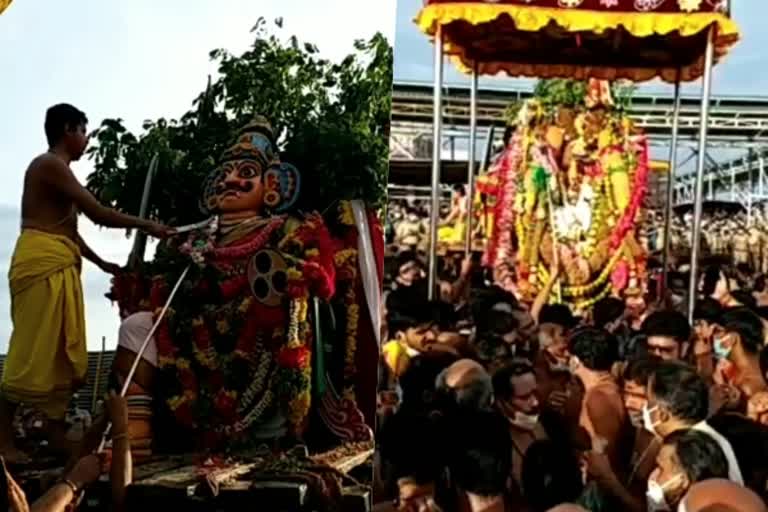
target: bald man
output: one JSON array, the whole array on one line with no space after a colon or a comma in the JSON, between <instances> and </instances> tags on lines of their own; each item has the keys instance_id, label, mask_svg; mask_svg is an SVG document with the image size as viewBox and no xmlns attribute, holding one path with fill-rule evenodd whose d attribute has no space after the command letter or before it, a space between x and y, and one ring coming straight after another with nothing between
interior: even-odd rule
<instances>
[{"instance_id":1,"label":"bald man","mask_svg":"<svg viewBox=\"0 0 768 512\"><path fill-rule=\"evenodd\" d=\"M751 490L728 480L720 479L711 479L693 485L678 507L678 512L768 512L768 508L761 498Z\"/></svg>"},{"instance_id":2,"label":"bald man","mask_svg":"<svg viewBox=\"0 0 768 512\"><path fill-rule=\"evenodd\" d=\"M473 409L482 410L490 408L493 398L493 389L491 377L482 365L471 359L460 359L441 372L436 381L436 389L442 395L452 397L452 403L447 405Z\"/></svg>"}]
</instances>

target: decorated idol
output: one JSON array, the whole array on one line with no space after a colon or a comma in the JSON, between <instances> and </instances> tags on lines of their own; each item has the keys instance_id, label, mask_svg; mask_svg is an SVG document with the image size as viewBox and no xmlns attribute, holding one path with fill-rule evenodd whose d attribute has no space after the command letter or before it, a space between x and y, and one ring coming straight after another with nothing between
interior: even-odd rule
<instances>
[{"instance_id":1,"label":"decorated idol","mask_svg":"<svg viewBox=\"0 0 768 512\"><path fill-rule=\"evenodd\" d=\"M356 253L331 238L322 217L317 213L299 216L293 213L302 181L295 166L279 161L272 129L265 119L257 118L241 130L234 144L223 152L204 189L203 206L212 215L210 223L179 240L176 245L159 249L155 262L148 311L130 314L121 326L120 349L115 367L120 374L120 354L134 354L161 311L184 267L191 268L161 321L141 364L153 382L136 379L133 395L153 398L157 414L166 414L173 422L180 438L187 435L198 448L216 450L246 446L287 438L300 439L306 428L312 399L313 376L326 374L318 371L320 307L333 297L338 283L355 277ZM359 310L353 291L346 319L348 327ZM142 387L151 383L152 392ZM354 367L354 351L349 362Z\"/></svg>"},{"instance_id":2,"label":"decorated idol","mask_svg":"<svg viewBox=\"0 0 768 512\"><path fill-rule=\"evenodd\" d=\"M581 312L607 295L624 296L642 289L646 280L645 272L646 250L639 241L640 226L644 217L641 207L647 188L649 165L647 141L634 127L630 119L616 107L608 82L592 80L586 84L584 97L570 104L560 104L560 97L534 98L524 103L514 123L516 129L507 148L500 158L496 178L498 182L494 211L495 226L487 248L486 262L496 269L507 269L499 283L517 294L524 301L533 301L547 286L552 268L557 267L558 275L552 288L551 300L561 300Z\"/></svg>"}]
</instances>

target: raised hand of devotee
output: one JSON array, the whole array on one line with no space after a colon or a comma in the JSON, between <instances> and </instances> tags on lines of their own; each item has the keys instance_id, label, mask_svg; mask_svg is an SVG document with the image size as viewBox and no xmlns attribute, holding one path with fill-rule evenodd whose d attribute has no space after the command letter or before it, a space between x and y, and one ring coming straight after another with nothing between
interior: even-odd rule
<instances>
[{"instance_id":1,"label":"raised hand of devotee","mask_svg":"<svg viewBox=\"0 0 768 512\"><path fill-rule=\"evenodd\" d=\"M585 453L583 456L586 463L586 469L588 474L598 482L604 484L613 484L617 477L611 466L610 461L606 454L593 450L592 450Z\"/></svg>"},{"instance_id":2,"label":"raised hand of devotee","mask_svg":"<svg viewBox=\"0 0 768 512\"><path fill-rule=\"evenodd\" d=\"M9 510L12 512L30 512L30 507L24 492L12 477L10 473L4 468L6 476L8 491L8 496Z\"/></svg>"},{"instance_id":3,"label":"raised hand of devotee","mask_svg":"<svg viewBox=\"0 0 768 512\"><path fill-rule=\"evenodd\" d=\"M103 471L103 457L93 454L80 458L65 479L73 484L76 489L81 490L98 480Z\"/></svg>"},{"instance_id":4,"label":"raised hand of devotee","mask_svg":"<svg viewBox=\"0 0 768 512\"><path fill-rule=\"evenodd\" d=\"M566 391L552 391L547 398L547 402L550 408L554 411L560 414L565 414L565 407L569 398L569 393Z\"/></svg>"}]
</instances>

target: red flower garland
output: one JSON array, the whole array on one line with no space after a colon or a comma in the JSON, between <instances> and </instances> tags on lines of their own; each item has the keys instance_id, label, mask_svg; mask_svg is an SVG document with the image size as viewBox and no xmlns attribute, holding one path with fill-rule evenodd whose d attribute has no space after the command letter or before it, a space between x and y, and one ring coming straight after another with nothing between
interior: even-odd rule
<instances>
[{"instance_id":1,"label":"red flower garland","mask_svg":"<svg viewBox=\"0 0 768 512\"><path fill-rule=\"evenodd\" d=\"M291 369L300 369L305 368L309 361L310 355L310 350L304 345L292 348L286 346L280 350L277 356L277 362L280 367Z\"/></svg>"},{"instance_id":2,"label":"red flower garland","mask_svg":"<svg viewBox=\"0 0 768 512\"><path fill-rule=\"evenodd\" d=\"M647 191L647 187L649 168L649 163L647 139L644 137L638 141L640 147L639 158L635 172L632 189L632 195L629 204L620 220L615 227L611 237L610 247L612 251L618 250L625 238L627 234L634 226L637 213L641 206L645 195Z\"/></svg>"},{"instance_id":3,"label":"red flower garland","mask_svg":"<svg viewBox=\"0 0 768 512\"><path fill-rule=\"evenodd\" d=\"M511 247L515 216L514 201L516 190L516 171L523 159L522 148L523 141L521 135L517 133L511 139L507 149L499 158L499 166L497 171L499 175L499 193L494 210L494 219L496 224L484 256L484 266L494 267L502 249L507 249Z\"/></svg>"}]
</instances>

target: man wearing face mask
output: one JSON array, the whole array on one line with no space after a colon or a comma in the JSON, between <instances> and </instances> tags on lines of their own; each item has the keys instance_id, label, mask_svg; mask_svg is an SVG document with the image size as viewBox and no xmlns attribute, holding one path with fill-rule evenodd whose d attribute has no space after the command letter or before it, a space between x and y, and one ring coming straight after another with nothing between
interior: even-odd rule
<instances>
[{"instance_id":1,"label":"man wearing face mask","mask_svg":"<svg viewBox=\"0 0 768 512\"><path fill-rule=\"evenodd\" d=\"M710 426L706 420L709 410L709 390L701 376L691 367L682 363L671 361L665 361L658 366L650 378L648 386L648 400L643 409L643 420L645 428L659 438L665 438L674 432L691 429L707 434L720 446L728 461L729 477L732 481L743 485L744 481L733 448L726 438Z\"/></svg>"},{"instance_id":2,"label":"man wearing face mask","mask_svg":"<svg viewBox=\"0 0 768 512\"><path fill-rule=\"evenodd\" d=\"M540 405L537 396L537 382L532 365L526 361L517 361L506 365L497 370L493 376L493 384L495 403L498 409L509 422L509 430L512 443L512 477L517 485L521 487L521 478L524 457L528 447L536 441L547 439L547 434L539 421Z\"/></svg>"},{"instance_id":3,"label":"man wearing face mask","mask_svg":"<svg viewBox=\"0 0 768 512\"><path fill-rule=\"evenodd\" d=\"M727 311L721 316L713 334L713 348L715 355L725 366L722 377L726 384L734 387L740 392L742 399L742 405L757 393L768 389L760 368L759 354L763 343L763 330L762 323L756 315L746 308L736 308Z\"/></svg>"},{"instance_id":4,"label":"man wearing face mask","mask_svg":"<svg viewBox=\"0 0 768 512\"><path fill-rule=\"evenodd\" d=\"M660 447L660 440L644 428L642 411L647 402L647 390L650 377L661 360L654 356L640 356L631 360L624 371L622 387L624 402L631 424L634 429L634 444L630 462L631 466L629 477L627 481L627 488L635 497L640 498L644 495L647 479L655 465L655 459Z\"/></svg>"},{"instance_id":5,"label":"man wearing face mask","mask_svg":"<svg viewBox=\"0 0 768 512\"><path fill-rule=\"evenodd\" d=\"M728 466L725 456L716 442L709 435L693 430L685 430L672 433L665 439L656 459L656 467L649 477L646 498L648 511L655 512L678 510L685 510L683 499L690 488L697 483L716 478L727 478Z\"/></svg>"}]
</instances>

